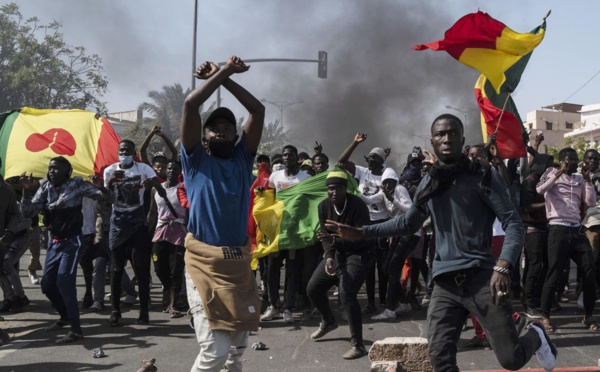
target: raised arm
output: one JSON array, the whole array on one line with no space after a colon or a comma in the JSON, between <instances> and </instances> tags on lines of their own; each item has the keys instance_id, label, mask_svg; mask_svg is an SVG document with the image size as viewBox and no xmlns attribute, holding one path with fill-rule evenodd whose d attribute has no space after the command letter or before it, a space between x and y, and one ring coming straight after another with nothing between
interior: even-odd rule
<instances>
[{"instance_id":1,"label":"raised arm","mask_svg":"<svg viewBox=\"0 0 600 372\"><path fill-rule=\"evenodd\" d=\"M353 175L355 175L356 167L354 163L349 160L353 152L358 145L366 140L368 134L364 133L357 133L353 141L340 156L337 162L345 166L345 169Z\"/></svg>"},{"instance_id":2,"label":"raised arm","mask_svg":"<svg viewBox=\"0 0 600 372\"><path fill-rule=\"evenodd\" d=\"M226 65L223 69L219 69L213 62L205 62L198 68L194 74L195 78L206 80L203 84L198 87L187 96L184 102L183 109L181 135L182 145L187 153L191 154L202 137L202 124L199 110L204 103L215 91L226 80L235 72L234 68Z\"/></svg>"},{"instance_id":3,"label":"raised arm","mask_svg":"<svg viewBox=\"0 0 600 372\"><path fill-rule=\"evenodd\" d=\"M253 155L257 152L263 130L265 113L265 108L263 104L244 88L232 80L228 79L222 84L244 107L249 113L248 118L243 127L242 139L246 144ZM249 66L246 67L240 59L236 57L233 57L228 60L228 65L231 60L234 67L237 68L243 67L247 69Z\"/></svg>"},{"instance_id":4,"label":"raised arm","mask_svg":"<svg viewBox=\"0 0 600 372\"><path fill-rule=\"evenodd\" d=\"M154 126L150 132L148 134L141 145L139 151L140 157L142 161L143 162L149 165L151 165L147 153L147 149L152 139L155 134L161 130L158 126Z\"/></svg>"},{"instance_id":5,"label":"raised arm","mask_svg":"<svg viewBox=\"0 0 600 372\"><path fill-rule=\"evenodd\" d=\"M567 169L566 163L563 162L560 169L552 168L548 168L545 173L541 176L540 180L536 187L537 194L545 194L549 190L555 185L556 181Z\"/></svg>"},{"instance_id":6,"label":"raised arm","mask_svg":"<svg viewBox=\"0 0 600 372\"><path fill-rule=\"evenodd\" d=\"M178 159L178 150L168 136L166 136L161 130L156 134L158 135L162 138L171 153L171 155L170 159L173 161L177 161Z\"/></svg>"}]
</instances>

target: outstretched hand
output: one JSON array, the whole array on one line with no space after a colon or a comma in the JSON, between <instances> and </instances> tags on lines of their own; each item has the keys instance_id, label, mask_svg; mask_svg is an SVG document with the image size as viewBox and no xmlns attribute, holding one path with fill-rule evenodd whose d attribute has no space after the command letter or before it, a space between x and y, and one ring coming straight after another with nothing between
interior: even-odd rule
<instances>
[{"instance_id":1,"label":"outstretched hand","mask_svg":"<svg viewBox=\"0 0 600 372\"><path fill-rule=\"evenodd\" d=\"M317 141L315 141L315 145L314 148L315 154L319 154L322 153L323 148L322 144Z\"/></svg>"},{"instance_id":2,"label":"outstretched hand","mask_svg":"<svg viewBox=\"0 0 600 372\"><path fill-rule=\"evenodd\" d=\"M325 227L333 233L331 234L339 237L343 240L351 241L355 241L364 239L363 229L344 224L331 220L326 220Z\"/></svg>"},{"instance_id":3,"label":"outstretched hand","mask_svg":"<svg viewBox=\"0 0 600 372\"><path fill-rule=\"evenodd\" d=\"M387 147L389 148L385 148L384 150L386 160L387 159L391 153L391 148Z\"/></svg>"},{"instance_id":4,"label":"outstretched hand","mask_svg":"<svg viewBox=\"0 0 600 372\"><path fill-rule=\"evenodd\" d=\"M360 132L355 135L354 142L359 143L364 142L367 138L367 134L365 133Z\"/></svg>"},{"instance_id":5,"label":"outstretched hand","mask_svg":"<svg viewBox=\"0 0 600 372\"><path fill-rule=\"evenodd\" d=\"M206 61L196 69L196 72L192 75L195 77L199 79L205 80L208 79L213 76L219 71L219 67L215 64L213 62L207 61Z\"/></svg>"},{"instance_id":6,"label":"outstretched hand","mask_svg":"<svg viewBox=\"0 0 600 372\"><path fill-rule=\"evenodd\" d=\"M425 149L424 151L423 149L423 153L429 157L429 161L434 164L438 161L437 157L429 151Z\"/></svg>"},{"instance_id":7,"label":"outstretched hand","mask_svg":"<svg viewBox=\"0 0 600 372\"><path fill-rule=\"evenodd\" d=\"M25 189L27 190L31 188L33 184L33 177L31 172L29 176L26 175L26 172L23 172L20 176L19 181L20 185Z\"/></svg>"},{"instance_id":8,"label":"outstretched hand","mask_svg":"<svg viewBox=\"0 0 600 372\"><path fill-rule=\"evenodd\" d=\"M250 66L247 66L242 59L234 55L227 60L226 67L231 68L233 69L234 73L241 73L245 72L249 70Z\"/></svg>"}]
</instances>

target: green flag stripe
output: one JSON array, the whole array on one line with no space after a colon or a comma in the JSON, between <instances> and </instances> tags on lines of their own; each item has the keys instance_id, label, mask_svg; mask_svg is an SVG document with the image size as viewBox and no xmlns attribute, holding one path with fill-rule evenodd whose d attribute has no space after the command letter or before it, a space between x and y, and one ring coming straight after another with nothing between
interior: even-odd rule
<instances>
[{"instance_id":1,"label":"green flag stripe","mask_svg":"<svg viewBox=\"0 0 600 372\"><path fill-rule=\"evenodd\" d=\"M11 133L13 128L14 123L19 115L21 110L14 110L11 111L0 113L0 156L2 159L2 166L0 169L0 173L4 178L5 170L5 166L7 159L6 154Z\"/></svg>"}]
</instances>

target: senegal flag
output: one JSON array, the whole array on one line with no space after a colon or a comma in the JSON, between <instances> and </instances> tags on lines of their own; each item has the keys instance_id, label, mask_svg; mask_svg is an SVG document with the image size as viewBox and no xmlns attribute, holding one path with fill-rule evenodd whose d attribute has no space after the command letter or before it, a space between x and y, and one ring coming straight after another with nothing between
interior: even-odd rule
<instances>
[{"instance_id":1,"label":"senegal flag","mask_svg":"<svg viewBox=\"0 0 600 372\"><path fill-rule=\"evenodd\" d=\"M338 166L330 170L305 180L276 194L272 189L261 191L255 190L256 195L253 213L257 225L256 246L252 258L260 258L276 251L306 248L316 242L315 234L319 229L318 204L327 197L326 178L331 171L341 171ZM353 194L359 195L357 181L349 174L347 192Z\"/></svg>"},{"instance_id":2,"label":"senegal flag","mask_svg":"<svg viewBox=\"0 0 600 372\"><path fill-rule=\"evenodd\" d=\"M431 43L412 46L416 50L444 50L460 62L477 70L482 74L475 85L475 96L481 111L483 137L486 142L488 136L497 131L496 139L500 155L504 158L518 158L526 155L524 137L525 130L515 105L510 95L516 88L533 50L541 43L545 35L546 24L545 20L537 27L529 33L517 33L485 13L479 11L464 16L446 31L444 39Z\"/></svg>"},{"instance_id":3,"label":"senegal flag","mask_svg":"<svg viewBox=\"0 0 600 372\"><path fill-rule=\"evenodd\" d=\"M6 178L17 176L24 172L33 173L33 177L45 177L47 172L49 160L54 157L62 156L69 160L73 167L73 176L81 176L85 178L93 173L102 176L103 167L118 161L118 146L120 139L107 120L91 112L82 110L43 110L25 107L21 109L0 114L0 154L2 161L1 173Z\"/></svg>"}]
</instances>

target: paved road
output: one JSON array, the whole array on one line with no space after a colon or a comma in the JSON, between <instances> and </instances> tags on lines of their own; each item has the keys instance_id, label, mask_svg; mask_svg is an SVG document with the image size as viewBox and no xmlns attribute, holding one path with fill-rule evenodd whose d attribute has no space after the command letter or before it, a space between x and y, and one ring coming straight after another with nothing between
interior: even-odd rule
<instances>
[{"instance_id":1,"label":"paved road","mask_svg":"<svg viewBox=\"0 0 600 372\"><path fill-rule=\"evenodd\" d=\"M49 333L40 329L57 318L38 285L31 285L26 271L20 271L26 292L32 303L26 312L2 314L6 321L0 321L0 327L9 331L14 340L10 344L0 347L0 372L71 371L136 371L141 365L141 359L155 358L158 371L188 371L199 350L193 332L188 325L189 318L171 319L160 311L160 287L153 288L151 292L154 305L151 310L151 324L147 326L134 325L138 310L137 304L130 311L124 312L123 327L111 328L106 324L110 311L106 310L99 313L82 312L82 321L85 337L83 341L75 344L56 346L52 343L59 335L67 332ZM343 325L320 342L312 342L308 336L318 325L318 318L303 322L297 313L297 322L293 325L287 325L280 319L263 323L258 333L251 335L249 344L262 340L269 349L264 351L247 350L244 355L246 371L368 371L370 364L367 357L354 361L345 361L340 357L349 347L347 326ZM600 355L600 334L592 334L579 323L582 314L572 302L564 305L563 310L554 316L554 320L559 329L552 337L559 349L559 366L597 366ZM378 339L393 336L426 336L425 309L392 321L374 323L369 319L365 320L364 337L368 346ZM462 370L501 369L491 350L470 350L462 348L458 355L459 365ZM108 357L94 360L91 350L98 347L103 348ZM473 331L470 327L462 336L460 341L465 342L473 336ZM525 368L540 368L535 356ZM82 277L79 271L78 290L82 294ZM25 267L29 257L26 253L21 262L21 267ZM364 292L360 298L364 302Z\"/></svg>"}]
</instances>

